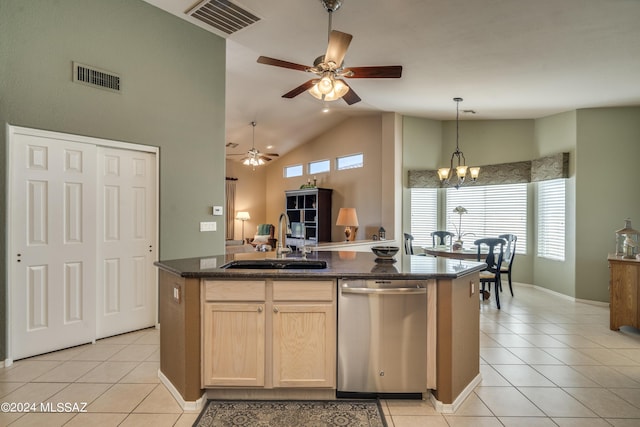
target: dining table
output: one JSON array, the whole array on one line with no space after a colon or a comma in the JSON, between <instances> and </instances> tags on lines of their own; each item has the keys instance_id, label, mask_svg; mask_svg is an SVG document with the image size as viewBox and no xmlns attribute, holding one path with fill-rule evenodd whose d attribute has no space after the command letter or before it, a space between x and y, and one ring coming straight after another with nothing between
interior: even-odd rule
<instances>
[{"instance_id":1,"label":"dining table","mask_svg":"<svg viewBox=\"0 0 640 427\"><path fill-rule=\"evenodd\" d=\"M477 247L475 246L459 249L453 249L453 246L449 245L439 245L435 246L423 246L422 249L425 254L440 257L452 258L456 259L477 260ZM480 253L486 256L486 251Z\"/></svg>"}]
</instances>

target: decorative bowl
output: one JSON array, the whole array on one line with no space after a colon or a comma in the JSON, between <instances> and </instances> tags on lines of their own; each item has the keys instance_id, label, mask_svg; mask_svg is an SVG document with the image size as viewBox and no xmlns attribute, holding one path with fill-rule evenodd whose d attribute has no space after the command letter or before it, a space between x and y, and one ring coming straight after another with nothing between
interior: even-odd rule
<instances>
[{"instance_id":1,"label":"decorative bowl","mask_svg":"<svg viewBox=\"0 0 640 427\"><path fill-rule=\"evenodd\" d=\"M370 248L376 256L381 259L388 260L393 259L393 256L399 251L399 247L395 246L375 246Z\"/></svg>"}]
</instances>

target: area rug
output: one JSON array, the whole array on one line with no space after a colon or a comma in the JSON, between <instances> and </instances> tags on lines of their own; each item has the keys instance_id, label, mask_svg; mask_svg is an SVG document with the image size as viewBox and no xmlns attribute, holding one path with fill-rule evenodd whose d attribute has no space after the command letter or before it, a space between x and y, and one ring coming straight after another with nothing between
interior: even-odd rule
<instances>
[{"instance_id":1,"label":"area rug","mask_svg":"<svg viewBox=\"0 0 640 427\"><path fill-rule=\"evenodd\" d=\"M267 427L327 427L331 426L358 427L387 427L379 402L374 400L300 401L241 401L209 400L193 426L198 427Z\"/></svg>"}]
</instances>

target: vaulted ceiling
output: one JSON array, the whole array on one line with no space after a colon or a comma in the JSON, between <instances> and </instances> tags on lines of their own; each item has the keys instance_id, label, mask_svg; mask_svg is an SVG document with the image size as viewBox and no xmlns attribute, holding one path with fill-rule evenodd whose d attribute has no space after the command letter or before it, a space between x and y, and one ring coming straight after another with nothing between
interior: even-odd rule
<instances>
[{"instance_id":1,"label":"vaulted ceiling","mask_svg":"<svg viewBox=\"0 0 640 427\"><path fill-rule=\"evenodd\" d=\"M256 121L256 147L262 151L274 151L282 154L312 138L350 116L386 112L437 119L455 119L455 96L464 98L459 110L472 110L476 113L461 113L461 119L506 119L537 118L580 108L640 105L640 0L343 0L342 6L333 14L332 28L353 35L344 66L403 65L403 74L401 79L351 79L349 83L363 101L350 106L341 100L330 102L330 112L322 113L322 102L305 93L288 100L280 96L311 78L309 73L260 64L255 61L261 55L310 66L317 56L324 54L327 44L328 14L319 0L229 0L258 17L258 21L232 34L228 35L187 14L195 6L192 0L144 0L149 3L205 29L226 38L226 141L240 144L231 152L244 152L252 146L252 121Z\"/></svg>"}]
</instances>

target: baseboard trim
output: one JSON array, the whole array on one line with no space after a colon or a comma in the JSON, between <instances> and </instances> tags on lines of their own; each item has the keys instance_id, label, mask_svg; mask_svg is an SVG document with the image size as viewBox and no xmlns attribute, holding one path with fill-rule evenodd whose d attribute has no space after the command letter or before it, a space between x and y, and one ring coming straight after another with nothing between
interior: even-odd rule
<instances>
[{"instance_id":1,"label":"baseboard trim","mask_svg":"<svg viewBox=\"0 0 640 427\"><path fill-rule=\"evenodd\" d=\"M480 373L479 373L456 398L451 404L446 404L436 399L432 392L430 395L430 400L435 410L440 413L448 414L452 414L456 412L466 399L473 391L476 386L480 384L482 377Z\"/></svg>"},{"instance_id":2,"label":"baseboard trim","mask_svg":"<svg viewBox=\"0 0 640 427\"><path fill-rule=\"evenodd\" d=\"M551 294L558 297L572 302L577 302L597 306L605 307L609 307L610 303L608 302L597 301L584 299L579 299L556 291L540 286L536 285L517 282L513 282L513 286L528 287L533 288L539 291Z\"/></svg>"},{"instance_id":3,"label":"baseboard trim","mask_svg":"<svg viewBox=\"0 0 640 427\"><path fill-rule=\"evenodd\" d=\"M203 409L207 399L205 393L198 399L195 401L185 401L179 392L174 386L168 378L158 369L158 377L163 385L167 388L170 393L174 398L182 409L186 412L199 412Z\"/></svg>"}]
</instances>

